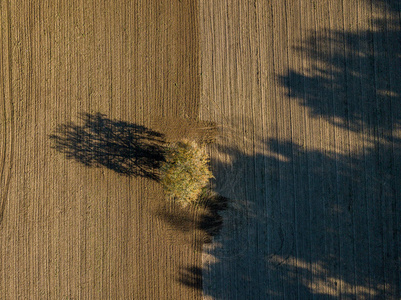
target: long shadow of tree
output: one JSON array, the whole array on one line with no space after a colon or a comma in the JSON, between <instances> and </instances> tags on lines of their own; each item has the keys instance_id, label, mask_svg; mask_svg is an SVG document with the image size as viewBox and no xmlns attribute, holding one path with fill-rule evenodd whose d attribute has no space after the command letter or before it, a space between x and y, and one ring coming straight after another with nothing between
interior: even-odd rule
<instances>
[{"instance_id":1,"label":"long shadow of tree","mask_svg":"<svg viewBox=\"0 0 401 300\"><path fill-rule=\"evenodd\" d=\"M266 153L249 156L234 148L220 147L219 151L231 157L231 165L226 165L217 160L212 162L217 191L231 199L245 200L243 204L222 211L223 227L214 240L216 247L206 248L207 253L215 258L215 262L205 267L203 284L206 295L219 299L401 299L401 204L401 141L396 132L401 128L401 62L400 23L376 20L372 31L312 33L309 39L296 50L311 60L311 68L302 73L292 70L279 81L288 88L290 98L305 106L310 115L325 119L334 126L356 132L365 132L371 143L358 153L343 154L308 150L290 141L272 140L266 141ZM193 275L189 277L190 267L182 271L189 278L197 278L198 270L194 269Z\"/></svg>"},{"instance_id":2,"label":"long shadow of tree","mask_svg":"<svg viewBox=\"0 0 401 300\"><path fill-rule=\"evenodd\" d=\"M280 77L280 82L288 88L290 97L306 107L313 116L324 118L336 126L355 131L366 130L376 131L382 137L386 139L393 139L392 129L401 126L401 39L400 24L390 20L374 20L373 25L374 29L355 32L332 31L328 33L319 33L311 32L309 37L300 47L296 48L297 52L311 60L310 67L301 73L291 69L287 76Z\"/></svg>"},{"instance_id":3,"label":"long shadow of tree","mask_svg":"<svg viewBox=\"0 0 401 300\"><path fill-rule=\"evenodd\" d=\"M214 240L216 246L205 251L217 260L205 268L204 292L215 299L325 299L350 298L400 299L401 294L400 285L401 237L400 175L401 148L394 149L380 144L380 151L376 148L366 149L365 154L343 155L310 151L287 141L270 140L267 144L271 155L248 156L235 149L221 148L222 152L230 154L233 160L230 166L214 161L214 169L223 181L233 180L235 183L229 191L225 189L226 183L221 181L217 183L217 189L227 196L248 201L243 206L231 207L223 212L223 227ZM193 276L188 276L189 268L182 271L190 278L197 278L197 269ZM232 178L235 173L242 175L239 182ZM257 191L248 192L255 186Z\"/></svg>"},{"instance_id":4,"label":"long shadow of tree","mask_svg":"<svg viewBox=\"0 0 401 300\"><path fill-rule=\"evenodd\" d=\"M108 119L105 115L99 113L93 114L86 113L81 115L81 124L68 123L58 126L57 133L50 136L53 141L53 147L59 151L65 154L67 158L75 160L89 167L105 167L123 175L134 176L140 176L158 180L158 170L162 161L164 160L162 142L163 144L163 135L142 126L125 122Z\"/></svg>"},{"instance_id":5,"label":"long shadow of tree","mask_svg":"<svg viewBox=\"0 0 401 300\"><path fill-rule=\"evenodd\" d=\"M59 125L56 134L50 135L54 148L65 154L68 159L72 159L89 167L105 167L123 175L146 177L157 181L159 177L159 168L164 159L164 136L143 126L121 121L111 120L101 113L91 114L86 113L81 115L79 124L71 123ZM173 208L166 203L162 210L158 212L158 216L171 225L177 230L186 231L198 230L201 234L194 247L200 251L202 243L210 241L211 237L218 233L222 225L222 218L219 213L227 207L227 198L211 193L208 198L203 201L201 207L185 209L173 203ZM202 288L202 281L201 270L196 267L181 270L178 280L184 284L197 288Z\"/></svg>"},{"instance_id":6,"label":"long shadow of tree","mask_svg":"<svg viewBox=\"0 0 401 300\"><path fill-rule=\"evenodd\" d=\"M212 242L212 238L220 233L220 231L223 226L223 218L221 214L228 207L229 199L217 194L212 193L198 205L193 207L181 207L181 205L172 203L168 205L158 212L157 216L163 220L175 229L184 232L191 232L191 234L195 234L195 244L193 246L195 251L202 251L202 246L206 243ZM197 266L180 266L180 272L177 279L180 283L195 289L202 289L202 269Z\"/></svg>"}]
</instances>

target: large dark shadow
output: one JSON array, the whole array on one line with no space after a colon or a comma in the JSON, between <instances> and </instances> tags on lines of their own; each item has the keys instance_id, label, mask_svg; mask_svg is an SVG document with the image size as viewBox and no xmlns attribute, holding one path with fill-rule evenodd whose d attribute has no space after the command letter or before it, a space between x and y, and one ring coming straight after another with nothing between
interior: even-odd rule
<instances>
[{"instance_id":1,"label":"large dark shadow","mask_svg":"<svg viewBox=\"0 0 401 300\"><path fill-rule=\"evenodd\" d=\"M359 152L348 149L348 153L310 150L289 140L270 139L264 143L265 154L247 155L235 148L219 146L219 152L232 158L229 166L216 159L212 161L217 193L237 201L240 205L229 207L221 213L223 225L214 240L215 247L205 248L207 253L215 258L203 271L203 286L206 296L220 299L401 299L401 141L399 137L401 122L401 43L400 24L391 21L376 20L369 31L312 33L309 38L297 48L298 53L310 61L310 69L302 71L290 70L288 75L280 78L280 83L289 89L289 98L305 106L309 115L327 120L334 127L363 134L364 143Z\"/></svg>"},{"instance_id":2,"label":"large dark shadow","mask_svg":"<svg viewBox=\"0 0 401 300\"><path fill-rule=\"evenodd\" d=\"M372 0L373 4L376 5L382 9L386 9L390 11L399 12L401 9L401 2L398 0ZM369 3L370 3L370 1L366 1Z\"/></svg>"},{"instance_id":3,"label":"large dark shadow","mask_svg":"<svg viewBox=\"0 0 401 300\"><path fill-rule=\"evenodd\" d=\"M164 160L162 144L163 140L163 135L140 125L109 119L104 115L99 113L93 114L86 113L81 115L81 120L80 124L69 123L58 126L57 133L50 136L55 149L65 154L67 158L75 160L89 167L105 167L123 175L134 176L140 176L157 180L160 163Z\"/></svg>"},{"instance_id":4,"label":"large dark shadow","mask_svg":"<svg viewBox=\"0 0 401 300\"><path fill-rule=\"evenodd\" d=\"M393 139L392 129L401 125L401 39L400 24L394 20L372 20L372 30L366 30L355 32L340 31L320 32L311 32L309 36L296 50L297 54L310 59L310 66L302 72L290 69L288 75L280 78L280 83L287 87L291 98L308 108L309 113L316 117L322 117L335 125L354 131L368 130L378 132L380 136L388 140Z\"/></svg>"},{"instance_id":5,"label":"large dark shadow","mask_svg":"<svg viewBox=\"0 0 401 300\"><path fill-rule=\"evenodd\" d=\"M246 205L230 206L222 212L223 227L213 240L217 246L206 250L207 254L214 256L216 261L205 267L203 283L205 294L216 299L339 299L399 299L401 295L401 242L401 205L400 201L401 189L401 148L399 143L394 147L382 144L366 149L365 154L340 155L335 153L322 153L318 151L309 151L289 141L269 140L266 145L271 155L248 156L233 148L219 148L223 152L228 153L232 158L232 165L225 165L217 161L213 162L217 180L217 190L229 197L245 200ZM230 190L226 189L226 181L231 179L235 183ZM241 175L239 182L233 179L235 173ZM188 279L196 278L196 272Z\"/></svg>"}]
</instances>

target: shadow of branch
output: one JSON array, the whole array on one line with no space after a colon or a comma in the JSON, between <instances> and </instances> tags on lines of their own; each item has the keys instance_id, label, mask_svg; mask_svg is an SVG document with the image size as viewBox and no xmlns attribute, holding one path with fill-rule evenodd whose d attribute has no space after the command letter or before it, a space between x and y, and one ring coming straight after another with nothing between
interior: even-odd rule
<instances>
[{"instance_id":1,"label":"shadow of branch","mask_svg":"<svg viewBox=\"0 0 401 300\"><path fill-rule=\"evenodd\" d=\"M180 277L179 281L183 284L192 288L201 289L202 289L202 269L198 267L193 266L191 267L187 267L182 269L180 273Z\"/></svg>"},{"instance_id":2,"label":"shadow of branch","mask_svg":"<svg viewBox=\"0 0 401 300\"><path fill-rule=\"evenodd\" d=\"M165 207L157 213L157 216L173 227L173 228L182 232L187 232L193 230L198 230L201 234L199 240L196 241L195 247L201 247L203 243L209 243L212 241L212 237L218 234L223 225L223 219L220 214L220 212L226 209L228 204L228 199L220 195L208 191L202 197L202 201L199 202L198 206L188 207L183 207L174 203L172 203L169 207Z\"/></svg>"},{"instance_id":3,"label":"shadow of branch","mask_svg":"<svg viewBox=\"0 0 401 300\"><path fill-rule=\"evenodd\" d=\"M151 130L143 126L122 121L111 120L104 115L99 113L93 114L85 113L80 116L82 125L71 123L63 124L58 126L56 134L50 135L53 144L53 148L60 152L65 154L68 159L73 159L89 167L105 167L118 173L129 176L139 176L149 178L154 180L158 180L158 170L162 161L164 161L163 148L163 135L157 132Z\"/></svg>"}]
</instances>

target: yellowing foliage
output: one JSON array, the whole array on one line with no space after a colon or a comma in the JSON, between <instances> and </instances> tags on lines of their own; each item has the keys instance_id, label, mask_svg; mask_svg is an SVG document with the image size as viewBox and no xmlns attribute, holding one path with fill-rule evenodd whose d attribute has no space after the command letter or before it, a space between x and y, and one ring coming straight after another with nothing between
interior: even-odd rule
<instances>
[{"instance_id":1,"label":"yellowing foliage","mask_svg":"<svg viewBox=\"0 0 401 300\"><path fill-rule=\"evenodd\" d=\"M200 148L195 142L185 141L172 143L166 147L165 154L165 160L160 169L161 173L160 180L167 196L168 197L176 201L181 202L184 206L188 204L193 204L197 202L204 188L208 185L209 181L213 176L209 168L209 160L205 150Z\"/></svg>"}]
</instances>

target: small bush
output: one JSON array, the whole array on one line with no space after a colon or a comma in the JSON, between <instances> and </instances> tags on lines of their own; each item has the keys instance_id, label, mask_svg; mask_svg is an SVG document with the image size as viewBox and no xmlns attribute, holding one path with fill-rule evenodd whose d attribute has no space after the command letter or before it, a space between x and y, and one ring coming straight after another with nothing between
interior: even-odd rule
<instances>
[{"instance_id":1,"label":"small bush","mask_svg":"<svg viewBox=\"0 0 401 300\"><path fill-rule=\"evenodd\" d=\"M202 192L208 184L210 179L213 177L208 165L209 161L208 157L205 151L198 146L195 142L185 141L172 143L165 148L165 161L162 165L160 170L161 172L160 180L167 196L168 197L176 201L180 202L184 205L197 203Z\"/></svg>"}]
</instances>

